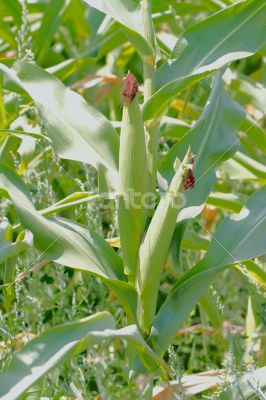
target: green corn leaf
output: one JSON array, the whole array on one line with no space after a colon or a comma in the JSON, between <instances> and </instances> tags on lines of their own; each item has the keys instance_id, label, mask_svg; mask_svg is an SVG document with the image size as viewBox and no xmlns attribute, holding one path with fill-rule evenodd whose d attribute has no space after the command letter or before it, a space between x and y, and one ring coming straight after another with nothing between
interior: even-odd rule
<instances>
[{"instance_id":1,"label":"green corn leaf","mask_svg":"<svg viewBox=\"0 0 266 400\"><path fill-rule=\"evenodd\" d=\"M240 152L238 152L234 155L233 159L238 163L244 167L253 174L259 178L265 181L266 179L266 166L263 164L244 154Z\"/></svg>"},{"instance_id":2,"label":"green corn leaf","mask_svg":"<svg viewBox=\"0 0 266 400\"><path fill-rule=\"evenodd\" d=\"M266 228L266 204L265 200L266 196L266 186L261 191L254 194L242 209L240 213L231 215L231 217L225 219L218 229L215 235L215 240L213 240L202 262L205 266L215 267L228 265L234 263L263 255L266 250L264 237L264 233Z\"/></svg>"},{"instance_id":3,"label":"green corn leaf","mask_svg":"<svg viewBox=\"0 0 266 400\"><path fill-rule=\"evenodd\" d=\"M119 200L119 210L118 214L119 222L120 237L124 262L125 273L131 275L133 280L136 270L138 262L138 253L145 224L147 209L143 203L143 197L148 191L148 170L146 150L144 127L137 97L130 103L124 105L120 137L119 173L120 173L122 197Z\"/></svg>"},{"instance_id":4,"label":"green corn leaf","mask_svg":"<svg viewBox=\"0 0 266 400\"><path fill-rule=\"evenodd\" d=\"M89 48L83 53L83 56L96 57L98 60L106 55L114 49L120 46L127 41L127 39L124 33L123 28L119 23L115 21L111 21L104 30L97 33L96 37L92 37ZM96 9L93 10L97 11Z\"/></svg>"},{"instance_id":5,"label":"green corn leaf","mask_svg":"<svg viewBox=\"0 0 266 400\"><path fill-rule=\"evenodd\" d=\"M195 232L191 230L187 229L184 234L183 238L182 243L183 246L194 250L201 251L205 251L209 248L210 241L209 239L203 236L198 234Z\"/></svg>"},{"instance_id":6,"label":"green corn leaf","mask_svg":"<svg viewBox=\"0 0 266 400\"><path fill-rule=\"evenodd\" d=\"M1 62L0 65L0 74L3 80L3 88L7 90L16 92L20 94L25 94L25 90L24 90L23 86L13 70L8 67L8 66Z\"/></svg>"},{"instance_id":7,"label":"green corn leaf","mask_svg":"<svg viewBox=\"0 0 266 400\"><path fill-rule=\"evenodd\" d=\"M191 85L211 72L226 65L230 62L252 55L265 43L265 30L266 4L260 0L247 0L238 2L224 9L186 30L178 41L173 56L177 60L165 64L159 68L156 74L156 79L157 91L144 106L144 119L149 120L157 117L161 117L170 104L172 100L180 91Z\"/></svg>"},{"instance_id":8,"label":"green corn leaf","mask_svg":"<svg viewBox=\"0 0 266 400\"><path fill-rule=\"evenodd\" d=\"M114 1L106 0L83 0L88 4L116 20L122 25L126 34L133 45L139 53L144 59L148 59L154 56L154 50L149 43L145 38L145 26L143 18L141 11L141 4L140 0L132 2L131 0L118 0Z\"/></svg>"},{"instance_id":9,"label":"green corn leaf","mask_svg":"<svg viewBox=\"0 0 266 400\"><path fill-rule=\"evenodd\" d=\"M219 227L217 232L211 243L205 256L201 261L178 281L155 317L151 332L150 339L152 346L158 353L162 355L170 344L176 333L195 305L211 283L218 272L223 271L228 265L250 259L262 255L266 253L266 245L264 232L266 228L266 188L264 187L261 191L254 194L249 200L243 208L240 214L236 214L224 220Z\"/></svg>"},{"instance_id":10,"label":"green corn leaf","mask_svg":"<svg viewBox=\"0 0 266 400\"><path fill-rule=\"evenodd\" d=\"M99 175L99 185L102 192L113 191L119 191L118 163L119 139L117 134L111 124L102 114L89 104L79 95L69 90L56 78L44 70L34 65L19 61L14 64L14 69L22 85L35 102L46 125L47 132L51 140L55 153L62 158L84 162L97 168Z\"/></svg>"},{"instance_id":11,"label":"green corn leaf","mask_svg":"<svg viewBox=\"0 0 266 400\"><path fill-rule=\"evenodd\" d=\"M36 58L37 62L41 64L45 62L48 52L49 54L50 47L53 37L55 33L58 29L67 6L70 0L51 0L46 6L42 20L42 22L34 41L34 53L36 54Z\"/></svg>"},{"instance_id":12,"label":"green corn leaf","mask_svg":"<svg viewBox=\"0 0 266 400\"><path fill-rule=\"evenodd\" d=\"M223 324L223 321L221 313L213 297L209 291L208 291L201 297L200 302L200 304L206 313L212 325L215 329L221 329ZM222 336L220 333L217 335L221 341Z\"/></svg>"},{"instance_id":13,"label":"green corn leaf","mask_svg":"<svg viewBox=\"0 0 266 400\"><path fill-rule=\"evenodd\" d=\"M261 127L259 123L249 116L247 114L247 119L242 122L240 127L241 129L255 144L259 148L266 154L266 136L263 127Z\"/></svg>"},{"instance_id":14,"label":"green corn leaf","mask_svg":"<svg viewBox=\"0 0 266 400\"><path fill-rule=\"evenodd\" d=\"M148 333L155 313L160 278L164 267L176 224L176 219L180 209L180 199L179 194L183 192L185 168L192 162L190 152L188 152L173 178L168 190L161 199L150 224L140 249L140 263L137 280L138 289L140 301L139 308L139 319L141 328Z\"/></svg>"},{"instance_id":15,"label":"green corn leaf","mask_svg":"<svg viewBox=\"0 0 266 400\"><path fill-rule=\"evenodd\" d=\"M56 203L40 211L39 211L41 215L46 216L48 216L59 212L64 211L70 208L93 201L101 199L100 195L99 194L95 194L88 192L75 192Z\"/></svg>"},{"instance_id":16,"label":"green corn leaf","mask_svg":"<svg viewBox=\"0 0 266 400\"><path fill-rule=\"evenodd\" d=\"M23 349L16 353L9 367L0 377L0 396L2 400L14 400L18 398L35 383L48 372L59 364L68 360L95 344L107 339L125 339L131 343L141 356L147 367L149 362L159 366L160 362L158 358L148 346L142 338L136 326L132 325L118 330L116 330L114 321L111 315L107 312L101 312L81 320L51 328L27 343Z\"/></svg>"},{"instance_id":17,"label":"green corn leaf","mask_svg":"<svg viewBox=\"0 0 266 400\"><path fill-rule=\"evenodd\" d=\"M181 256L181 247L191 249L197 251L206 251L211 241L206 237L195 232L193 230L187 229L187 224L185 220L181 224L177 224L173 235L171 245L169 251L167 262L167 267L170 268L179 273L183 268Z\"/></svg>"},{"instance_id":18,"label":"green corn leaf","mask_svg":"<svg viewBox=\"0 0 266 400\"><path fill-rule=\"evenodd\" d=\"M215 77L211 93L206 106L200 118L190 131L178 142L171 147L167 154L160 162L159 169L162 181L170 182L174 172L173 164L176 158L183 159L189 145L195 157L195 164L194 173L196 181L195 187L187 192L186 197L186 204L179 214L177 220L179 223L176 228L176 233L178 240L172 247L175 253L176 267L179 265L182 238L186 228L181 224L200 213L203 209L210 193L216 181L216 175L215 171L223 160L230 158L236 151L239 145L239 142L234 132L244 117L244 113L241 107L231 99L225 90L221 78L221 74L219 71ZM225 120L224 115L227 116Z\"/></svg>"},{"instance_id":19,"label":"green corn leaf","mask_svg":"<svg viewBox=\"0 0 266 400\"><path fill-rule=\"evenodd\" d=\"M245 181L256 182L261 184L265 184L265 179L261 175L260 178L257 174L253 173L254 169L249 167L254 163L252 162L256 160L252 160L251 165L244 165L244 163L240 163L233 158L232 158L222 163L221 168L222 172L227 176L229 180ZM262 166L259 162L257 165L255 161L256 170L258 166L263 169L263 164Z\"/></svg>"},{"instance_id":20,"label":"green corn leaf","mask_svg":"<svg viewBox=\"0 0 266 400\"><path fill-rule=\"evenodd\" d=\"M52 260L60 264L86 272L89 272L100 276L104 281L116 294L119 299L123 304L130 317L134 320L136 305L136 292L134 288L126 283L123 273L122 260L114 250L96 233L81 225L64 218L44 218L34 207L28 193L26 186L20 177L11 169L3 164L0 164L0 185L1 191L4 195L8 194L14 205L22 226L28 229L32 232L34 239L34 245L41 253L41 258Z\"/></svg>"},{"instance_id":21,"label":"green corn leaf","mask_svg":"<svg viewBox=\"0 0 266 400\"><path fill-rule=\"evenodd\" d=\"M4 20L0 20L0 38L4 40L4 41L9 43L11 47L16 47L16 42L14 34L9 27L9 26Z\"/></svg>"},{"instance_id":22,"label":"green corn leaf","mask_svg":"<svg viewBox=\"0 0 266 400\"><path fill-rule=\"evenodd\" d=\"M249 260L237 265L236 264L236 268L248 278L252 282L259 285L258 286L258 287L266 289L266 273L258 264L251 260Z\"/></svg>"},{"instance_id":23,"label":"green corn leaf","mask_svg":"<svg viewBox=\"0 0 266 400\"><path fill-rule=\"evenodd\" d=\"M265 42L265 35L264 26L266 14L266 4L258 0L250 0L246 1L241 1L222 10L186 30L176 44L176 48L173 53L173 57L178 49L182 49L178 58L173 62L169 64L164 64L158 71L156 75L157 81L157 87L161 87L171 81L189 74L213 70L221 67L231 61L250 55L258 50Z\"/></svg>"},{"instance_id":24,"label":"green corn leaf","mask_svg":"<svg viewBox=\"0 0 266 400\"><path fill-rule=\"evenodd\" d=\"M66 80L77 72L90 66L96 64L96 60L94 58L90 57L82 57L78 58L73 58L69 59L51 67L47 68L47 71L51 74L52 74L62 81Z\"/></svg>"},{"instance_id":25,"label":"green corn leaf","mask_svg":"<svg viewBox=\"0 0 266 400\"><path fill-rule=\"evenodd\" d=\"M35 139L40 139L44 138L44 135L40 134L41 133L22 131L24 130L8 129L0 129L0 136L7 136L16 137L20 139L31 137Z\"/></svg>"},{"instance_id":26,"label":"green corn leaf","mask_svg":"<svg viewBox=\"0 0 266 400\"><path fill-rule=\"evenodd\" d=\"M193 85L200 80L204 78L208 75L208 72L202 72L204 73L195 74L184 77L179 78L167 84L160 88L151 96L149 100L144 103L142 109L143 117L144 121L152 121L158 119L160 120L164 115L169 107L173 99L177 97L179 94Z\"/></svg>"},{"instance_id":27,"label":"green corn leaf","mask_svg":"<svg viewBox=\"0 0 266 400\"><path fill-rule=\"evenodd\" d=\"M239 145L239 142L234 132L244 118L245 114L242 108L230 98L223 86L221 79L221 74L217 72L208 102L199 120L189 132L177 143L171 148L161 162L159 168L161 176L169 182L174 173L173 164L176 157L182 160L189 146L192 152L195 156L195 167L194 172L196 181L195 188L188 191L186 196L187 200L185 207L179 215L178 220L179 221L195 216L202 211L206 200L216 180L216 176L215 171L221 163L231 157L236 151Z\"/></svg>"},{"instance_id":28,"label":"green corn leaf","mask_svg":"<svg viewBox=\"0 0 266 400\"><path fill-rule=\"evenodd\" d=\"M218 208L230 211L236 212L236 213L240 212L243 205L243 204L237 196L231 193L212 192L208 198L207 200L207 204L214 206Z\"/></svg>"},{"instance_id":29,"label":"green corn leaf","mask_svg":"<svg viewBox=\"0 0 266 400\"><path fill-rule=\"evenodd\" d=\"M161 134L163 137L170 138L174 140L180 140L191 128L191 126L183 121L178 119L166 116L161 120L160 130Z\"/></svg>"}]
</instances>

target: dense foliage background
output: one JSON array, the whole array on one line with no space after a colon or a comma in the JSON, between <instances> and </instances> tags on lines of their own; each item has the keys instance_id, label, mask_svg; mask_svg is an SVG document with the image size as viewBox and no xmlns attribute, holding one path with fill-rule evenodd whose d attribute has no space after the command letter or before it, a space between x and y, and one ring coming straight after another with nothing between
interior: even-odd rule
<instances>
[{"instance_id":1,"label":"dense foliage background","mask_svg":"<svg viewBox=\"0 0 266 400\"><path fill-rule=\"evenodd\" d=\"M141 96L143 88L143 65L139 53L131 43L120 23L81 0L27 0L0 0L0 43L1 71L12 66L16 58L34 63L58 77L66 86L79 94L109 119L118 133L122 116L122 105L120 94L123 78L129 70L135 75L140 85ZM262 256L233 266L216 276L205 297L193 309L164 356L172 380L181 380L182 376L213 370L220 376L218 388L194 396L193 398L217 398L235 378L265 365L266 361L265 337L266 313L266 258ZM212 112L221 127L238 113L244 114L236 134L239 146L230 159L221 163L216 171L218 178L203 210L196 218L190 220L180 251L177 234L175 233L160 286L158 308L177 279L201 259L222 220L227 216L239 212L247 199L264 185L266 180L265 92L266 72L266 52L261 42L256 49L221 69L223 84L231 99L222 96L216 104L221 113ZM115 247L119 235L116 209L113 201L99 198L97 171L91 165L57 157L47 134L49 127L32 100L12 90L13 81L0 73L0 160L20 175L27 186L36 210L44 210L55 204L57 214L88 226L99 234ZM0 370L6 370L15 351L23 347L28 340L54 326L106 310L114 316L118 327L126 326L125 313L118 300L100 278L49 261L41 263L35 261L39 253L31 246L25 251L10 257L2 263L0 270L1 297L0 324ZM128 383L128 364L124 343L117 339L99 344L85 351L48 373L42 383L42 397L54 399L138 399L145 383L144 377ZM167 60L177 58L182 52L182 40L176 47L176 41L183 31L193 34L191 27L207 18L233 4L234 0L153 0L152 5L152 17L156 32L158 50L157 67L162 72ZM170 98L169 108L160 125L159 155L162 159L171 147L187 134L201 116L211 92L216 72L199 78L178 94ZM1 222L0 257L5 256L7 232L12 225L13 234L7 239L15 242L20 228L15 209L10 199L3 195L0 208ZM265 21L265 16L242 33L242 41L251 41ZM253 382L253 391L259 400L266 398L259 386ZM209 38L200 37L196 44L199 54ZM209 36L216 35L215 25L209 25ZM159 97L152 110L159 110L162 102ZM64 208L59 202L66 199L73 203ZM187 72L190 60L189 55L182 68ZM19 277L11 287L3 285L14 281L15 277ZM58 105L63 99L58 91ZM30 81L32 77L30 70L26 78ZM168 80L172 70L165 72ZM179 398L187 398L184 391ZM167 78L158 74L158 80ZM7 189L2 184L1 193ZM22 135L22 131L31 133Z\"/></svg>"}]
</instances>

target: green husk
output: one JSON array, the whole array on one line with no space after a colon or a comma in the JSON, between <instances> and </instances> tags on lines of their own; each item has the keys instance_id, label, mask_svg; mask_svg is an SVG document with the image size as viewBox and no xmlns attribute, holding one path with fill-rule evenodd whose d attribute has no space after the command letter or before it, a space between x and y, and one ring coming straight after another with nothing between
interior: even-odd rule
<instances>
[{"instance_id":1,"label":"green husk","mask_svg":"<svg viewBox=\"0 0 266 400\"><path fill-rule=\"evenodd\" d=\"M119 210L118 214L120 234L124 264L125 273L130 276L129 280L133 281L138 263L138 253L145 224L147 211L141 201L144 195L148 190L148 173L144 129L142 118L137 95L131 103L124 104L121 131L120 140L119 169L122 195L119 200Z\"/></svg>"},{"instance_id":2,"label":"green husk","mask_svg":"<svg viewBox=\"0 0 266 400\"><path fill-rule=\"evenodd\" d=\"M190 152L189 150L183 161L179 166L173 179L167 191L161 199L150 224L140 249L140 267L138 273L137 281L139 297L138 314L138 319L141 329L148 334L155 314L160 279L167 257L176 222L177 216L180 210L180 198L177 196L184 191L183 187L184 183L183 179L186 168L192 161Z\"/></svg>"}]
</instances>

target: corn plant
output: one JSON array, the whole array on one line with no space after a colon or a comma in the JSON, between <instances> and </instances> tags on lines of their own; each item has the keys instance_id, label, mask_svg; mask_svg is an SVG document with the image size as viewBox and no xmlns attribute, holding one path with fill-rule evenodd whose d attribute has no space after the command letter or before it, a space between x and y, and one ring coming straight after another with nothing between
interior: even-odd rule
<instances>
[{"instance_id":1,"label":"corn plant","mask_svg":"<svg viewBox=\"0 0 266 400\"><path fill-rule=\"evenodd\" d=\"M103 340L121 339L126 342L130 367L129 380L145 374L147 383L141 398L151 399L155 379L169 380L169 370L164 357L176 334L195 306L200 303L212 321L215 308L209 299L209 288L214 280L226 270L239 269L265 291L266 273L256 260L266 253L266 208L265 167L259 160L265 158L266 144L262 121L264 109L258 121L249 115L243 103L227 89L234 78L234 66L263 51L265 40L266 3L260 0L191 2L136 0L90 0L78 1L50 0L45 6L12 0L1 4L3 17L1 53L15 47L14 28L21 26L17 38L19 51L10 57L2 58L0 66L1 146L0 181L1 195L9 200L14 207L11 222L6 218L1 223L0 257L3 268L3 313L10 313L15 302L14 284L29 273L34 273L34 267L43 268L49 262L99 277L118 300L126 317L126 325L118 328L114 317L106 311L48 329L35 337L14 355L9 366L0 376L0 398L9 400L20 398L52 369ZM98 191L74 191L42 209L36 208L26 180L27 171L34 167L47 152L48 161L61 164L64 160L92 166L98 173ZM85 77L79 72L91 70L110 52L121 48L134 54L138 61L135 71L126 69L127 63L121 68L120 94L114 98L122 112L121 122L114 124L117 115L114 109L109 119L75 90L75 73L79 80ZM104 238L92 229L90 223L80 223L81 216L72 219L53 215L96 200L114 204L117 211L119 238ZM90 30L91 39L87 51L73 41L73 54L63 61L50 63L53 36L70 20L70 29L85 36ZM198 223L207 203L229 212L207 239L189 228L191 220ZM204 93L203 113L196 113L195 123L190 125L175 118L173 103L186 94L182 113L186 109L192 90ZM204 17L181 32L169 33L167 41L160 35L158 26L169 18L172 25L170 7L182 17L198 8ZM223 176L236 172L236 178L245 173L255 185L251 194L237 198L223 187ZM197 252L198 257L193 266L181 272L181 251L185 242ZM34 250L38 252L37 258L20 275L16 275L16 259ZM162 276L168 271L176 279L162 301L161 290ZM9 156L21 143L19 165ZM261 387L266 385L265 365L258 373ZM65 39L63 28L59 36L63 44ZM247 399L255 392L247 387ZM258 316L255 327L262 323ZM40 24L36 32L33 24ZM70 176L77 183L78 176ZM38 21L38 12L44 14Z\"/></svg>"}]
</instances>

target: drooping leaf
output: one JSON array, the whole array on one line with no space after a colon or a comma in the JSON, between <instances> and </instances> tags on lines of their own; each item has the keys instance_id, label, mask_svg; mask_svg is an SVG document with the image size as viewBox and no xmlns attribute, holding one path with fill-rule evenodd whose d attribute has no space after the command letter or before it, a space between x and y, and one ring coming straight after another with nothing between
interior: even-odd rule
<instances>
[{"instance_id":1,"label":"drooping leaf","mask_svg":"<svg viewBox=\"0 0 266 400\"><path fill-rule=\"evenodd\" d=\"M151 96L149 100L144 103L142 108L143 116L144 121L148 121L156 119L161 119L169 107L173 99L178 96L178 94L182 92L200 80L204 78L208 75L208 72L202 72L204 73L195 74L184 77L179 78L167 84L160 88Z\"/></svg>"},{"instance_id":2,"label":"drooping leaf","mask_svg":"<svg viewBox=\"0 0 266 400\"><path fill-rule=\"evenodd\" d=\"M143 354L143 359L146 357L158 366L159 360L142 338L136 326L132 325L118 330L116 330L114 321L111 315L107 312L101 312L92 316L52 328L43 333L32 340L21 350L15 354L9 367L0 377L0 396L2 400L15 400L43 376L60 363L68 360L72 357L95 344L107 339L116 338L125 339L130 342L140 354Z\"/></svg>"},{"instance_id":3,"label":"drooping leaf","mask_svg":"<svg viewBox=\"0 0 266 400\"><path fill-rule=\"evenodd\" d=\"M17 77L15 72L2 62L0 64L0 74L3 80L3 87L8 90L16 92L20 94L24 94L24 90L23 86Z\"/></svg>"},{"instance_id":4,"label":"drooping leaf","mask_svg":"<svg viewBox=\"0 0 266 400\"><path fill-rule=\"evenodd\" d=\"M129 0L118 0L114 1L104 0L83 0L88 4L116 20L124 27L126 34L133 45L143 58L148 58L154 56L154 51L147 40L146 40L144 35L145 29L145 25L141 11L141 4L140 0L133 1Z\"/></svg>"},{"instance_id":5,"label":"drooping leaf","mask_svg":"<svg viewBox=\"0 0 266 400\"><path fill-rule=\"evenodd\" d=\"M263 269L263 268L253 261L252 260L248 260L238 265L235 267L249 279L249 282L255 283L257 286L266 290L266 273Z\"/></svg>"},{"instance_id":6,"label":"drooping leaf","mask_svg":"<svg viewBox=\"0 0 266 400\"><path fill-rule=\"evenodd\" d=\"M9 195L13 203L22 226L28 229L32 232L34 239L34 245L41 253L42 259L47 258L63 265L100 276L104 281L116 294L119 299L123 304L130 316L134 319L136 304L136 292L134 288L126 283L123 273L122 260L118 255L106 242L103 238L91 230L77 223L64 218L45 218L35 209L29 196L26 186L20 177L11 169L3 164L0 164L0 184L1 192L5 195Z\"/></svg>"},{"instance_id":7,"label":"drooping leaf","mask_svg":"<svg viewBox=\"0 0 266 400\"><path fill-rule=\"evenodd\" d=\"M212 241L204 258L178 281L155 317L150 337L151 345L159 354L163 354L186 318L191 310L195 305L218 273L225 269L229 264L236 263L262 255L266 253L265 231L266 229L266 186L261 191L254 194L245 205L240 213L227 218L220 225L217 232Z\"/></svg>"},{"instance_id":8,"label":"drooping leaf","mask_svg":"<svg viewBox=\"0 0 266 400\"><path fill-rule=\"evenodd\" d=\"M210 71L221 67L229 62L252 54L258 50L265 42L265 36L264 25L266 14L266 4L258 0L249 0L247 1L241 1L222 10L186 30L176 44L176 51L182 49L179 57L173 62L169 64L164 64L158 71L156 75L156 81L157 87L161 87L167 83L181 77L187 76L189 74ZM175 49L173 55L175 57ZM253 33L251 36L249 32Z\"/></svg>"},{"instance_id":9,"label":"drooping leaf","mask_svg":"<svg viewBox=\"0 0 266 400\"><path fill-rule=\"evenodd\" d=\"M22 61L17 61L13 67L22 85L35 102L45 123L48 134L51 140L55 152L61 158L79 161L89 164L97 168L99 175L99 184L102 192L109 190L114 191L119 191L118 164L118 159L119 139L117 134L111 124L102 114L89 104L79 95L66 88L61 82L46 71L32 64L29 64Z\"/></svg>"}]
</instances>

